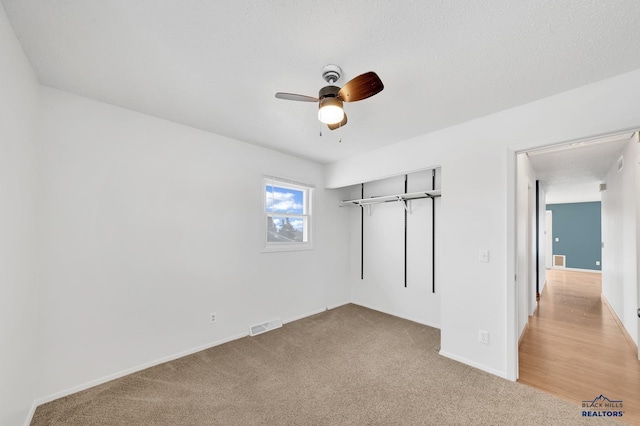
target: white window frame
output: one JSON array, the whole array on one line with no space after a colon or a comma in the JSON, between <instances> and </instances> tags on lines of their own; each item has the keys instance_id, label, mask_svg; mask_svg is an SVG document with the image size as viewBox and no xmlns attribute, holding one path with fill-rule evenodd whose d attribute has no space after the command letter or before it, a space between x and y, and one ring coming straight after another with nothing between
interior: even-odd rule
<instances>
[{"instance_id":1,"label":"white window frame","mask_svg":"<svg viewBox=\"0 0 640 426\"><path fill-rule=\"evenodd\" d=\"M313 249L313 222L312 218L313 214L312 208L313 204L313 200L314 186L279 177L271 176L265 176L262 185L263 211L264 242L265 246L263 251L268 252L307 250ZM295 213L291 213L271 212L267 211L267 201L266 194L267 186L272 186L291 189L303 192L303 214ZM303 242L272 242L268 241L268 218L274 216L287 218L302 219L306 221L306 225L303 230L304 233Z\"/></svg>"}]
</instances>

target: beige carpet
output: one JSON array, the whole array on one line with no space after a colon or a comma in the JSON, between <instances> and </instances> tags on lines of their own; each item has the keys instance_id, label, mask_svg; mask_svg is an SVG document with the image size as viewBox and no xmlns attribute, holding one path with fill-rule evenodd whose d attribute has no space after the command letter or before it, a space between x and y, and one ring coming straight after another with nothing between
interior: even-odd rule
<instances>
[{"instance_id":1,"label":"beige carpet","mask_svg":"<svg viewBox=\"0 0 640 426\"><path fill-rule=\"evenodd\" d=\"M38 407L31 425L368 425L556 425L603 424L606 420L581 417L581 408L523 385L507 381L438 355L440 338L438 330L354 305L348 305L286 325L282 328L254 337L247 337L133 374Z\"/></svg>"}]
</instances>

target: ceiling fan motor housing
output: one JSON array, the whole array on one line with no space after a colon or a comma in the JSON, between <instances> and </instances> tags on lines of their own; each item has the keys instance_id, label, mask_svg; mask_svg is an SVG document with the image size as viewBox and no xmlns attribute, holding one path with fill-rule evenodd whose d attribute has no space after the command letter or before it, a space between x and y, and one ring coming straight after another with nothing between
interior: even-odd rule
<instances>
[{"instance_id":1,"label":"ceiling fan motor housing","mask_svg":"<svg viewBox=\"0 0 640 426\"><path fill-rule=\"evenodd\" d=\"M339 80L342 74L341 68L337 65L329 64L324 67L322 71L322 76L324 80L328 83L332 84Z\"/></svg>"},{"instance_id":2,"label":"ceiling fan motor housing","mask_svg":"<svg viewBox=\"0 0 640 426\"><path fill-rule=\"evenodd\" d=\"M324 87L320 89L318 98L321 99L328 97L337 97L337 95L340 90L340 88L336 86L330 85Z\"/></svg>"}]
</instances>

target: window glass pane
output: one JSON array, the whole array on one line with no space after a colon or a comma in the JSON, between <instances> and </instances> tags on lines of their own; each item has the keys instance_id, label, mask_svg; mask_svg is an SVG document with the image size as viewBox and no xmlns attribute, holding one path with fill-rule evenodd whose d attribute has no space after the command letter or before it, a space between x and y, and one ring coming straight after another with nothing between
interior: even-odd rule
<instances>
[{"instance_id":1,"label":"window glass pane","mask_svg":"<svg viewBox=\"0 0 640 426\"><path fill-rule=\"evenodd\" d=\"M306 242L306 218L289 217L273 215L267 217L267 242L281 242L285 243L290 242L297 242L299 243Z\"/></svg>"},{"instance_id":2,"label":"window glass pane","mask_svg":"<svg viewBox=\"0 0 640 426\"><path fill-rule=\"evenodd\" d=\"M304 207L304 191L272 185L266 185L266 208L267 212L297 214L305 214Z\"/></svg>"},{"instance_id":3,"label":"window glass pane","mask_svg":"<svg viewBox=\"0 0 640 426\"><path fill-rule=\"evenodd\" d=\"M285 250L312 249L311 224L311 195L312 189L303 184L298 184L265 177L264 184L266 235L266 246L267 252L271 249L276 251Z\"/></svg>"}]
</instances>

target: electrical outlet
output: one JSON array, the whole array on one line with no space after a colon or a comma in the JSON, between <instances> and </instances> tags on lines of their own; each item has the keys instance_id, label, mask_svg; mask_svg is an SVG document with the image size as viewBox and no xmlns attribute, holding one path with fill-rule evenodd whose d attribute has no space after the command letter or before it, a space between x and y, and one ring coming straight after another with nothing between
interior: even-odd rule
<instances>
[{"instance_id":1,"label":"electrical outlet","mask_svg":"<svg viewBox=\"0 0 640 426\"><path fill-rule=\"evenodd\" d=\"M214 323L216 322L216 318L217 316L215 312L214 313L210 313L210 323Z\"/></svg>"},{"instance_id":2,"label":"electrical outlet","mask_svg":"<svg viewBox=\"0 0 640 426\"><path fill-rule=\"evenodd\" d=\"M479 336L478 334L479 341L480 343L488 345L489 343L489 331L479 330Z\"/></svg>"},{"instance_id":3,"label":"electrical outlet","mask_svg":"<svg viewBox=\"0 0 640 426\"><path fill-rule=\"evenodd\" d=\"M596 266L600 266L600 261L596 261Z\"/></svg>"}]
</instances>

